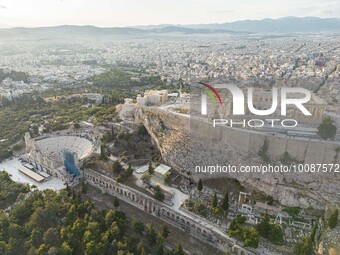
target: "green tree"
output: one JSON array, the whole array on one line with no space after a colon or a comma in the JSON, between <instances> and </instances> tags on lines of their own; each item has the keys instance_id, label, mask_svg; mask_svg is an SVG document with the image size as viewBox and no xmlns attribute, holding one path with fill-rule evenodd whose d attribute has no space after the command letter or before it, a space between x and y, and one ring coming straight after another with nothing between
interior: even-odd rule
<instances>
[{"instance_id":1,"label":"green tree","mask_svg":"<svg viewBox=\"0 0 340 255\"><path fill-rule=\"evenodd\" d=\"M228 189L224 194L223 200L222 201L221 208L225 211L227 211L229 207L229 202L228 193Z\"/></svg>"},{"instance_id":2,"label":"green tree","mask_svg":"<svg viewBox=\"0 0 340 255\"><path fill-rule=\"evenodd\" d=\"M276 244L281 244L283 241L283 235L282 228L276 223L271 223L270 226L270 231L268 239L269 240L273 243Z\"/></svg>"},{"instance_id":3,"label":"green tree","mask_svg":"<svg viewBox=\"0 0 340 255\"><path fill-rule=\"evenodd\" d=\"M254 248L258 248L259 241L260 240L259 235L259 234L253 227L251 228L245 228L243 231L243 238L245 246L253 247Z\"/></svg>"},{"instance_id":4,"label":"green tree","mask_svg":"<svg viewBox=\"0 0 340 255\"><path fill-rule=\"evenodd\" d=\"M148 173L144 173L141 178L141 179L144 184L148 184L149 185L151 181L151 177L150 173L146 172Z\"/></svg>"},{"instance_id":5,"label":"green tree","mask_svg":"<svg viewBox=\"0 0 340 255\"><path fill-rule=\"evenodd\" d=\"M116 174L120 174L123 169L123 168L119 161L118 160L114 162L112 168L113 172Z\"/></svg>"},{"instance_id":6,"label":"green tree","mask_svg":"<svg viewBox=\"0 0 340 255\"><path fill-rule=\"evenodd\" d=\"M203 189L203 183L201 179L199 179L197 186L197 190L201 192Z\"/></svg>"},{"instance_id":7,"label":"green tree","mask_svg":"<svg viewBox=\"0 0 340 255\"><path fill-rule=\"evenodd\" d=\"M156 243L157 239L157 235L154 229L152 224L147 224L146 227L147 239L150 245L154 245Z\"/></svg>"},{"instance_id":8,"label":"green tree","mask_svg":"<svg viewBox=\"0 0 340 255\"><path fill-rule=\"evenodd\" d=\"M318 135L323 139L334 139L335 136L337 131L337 127L334 125L333 120L329 117L325 117L322 122L319 126L318 129Z\"/></svg>"},{"instance_id":9,"label":"green tree","mask_svg":"<svg viewBox=\"0 0 340 255\"><path fill-rule=\"evenodd\" d=\"M130 164L129 162L128 167L126 171L126 175L127 177L132 175L133 174L133 170L131 166L131 162Z\"/></svg>"},{"instance_id":10,"label":"green tree","mask_svg":"<svg viewBox=\"0 0 340 255\"><path fill-rule=\"evenodd\" d=\"M205 205L202 202L198 201L194 204L194 211L200 215L205 216L206 216L207 210L205 209L207 209Z\"/></svg>"},{"instance_id":11,"label":"green tree","mask_svg":"<svg viewBox=\"0 0 340 255\"><path fill-rule=\"evenodd\" d=\"M163 192L160 186L158 185L154 187L154 195L155 199L160 200L158 201L163 201L165 197Z\"/></svg>"},{"instance_id":12,"label":"green tree","mask_svg":"<svg viewBox=\"0 0 340 255\"><path fill-rule=\"evenodd\" d=\"M141 222L137 220L133 220L132 222L132 226L133 228L137 233L142 234L144 232L145 228L145 227L144 223Z\"/></svg>"},{"instance_id":13,"label":"green tree","mask_svg":"<svg viewBox=\"0 0 340 255\"><path fill-rule=\"evenodd\" d=\"M152 163L153 162L149 161L148 172L150 175L153 175L154 171L154 169L152 165Z\"/></svg>"},{"instance_id":14,"label":"green tree","mask_svg":"<svg viewBox=\"0 0 340 255\"><path fill-rule=\"evenodd\" d=\"M328 226L332 229L333 229L337 226L338 222L338 209L336 209L331 215L328 221Z\"/></svg>"},{"instance_id":15,"label":"green tree","mask_svg":"<svg viewBox=\"0 0 340 255\"><path fill-rule=\"evenodd\" d=\"M212 207L215 207L213 208L217 207L218 203L218 200L216 192L214 192L212 203Z\"/></svg>"},{"instance_id":16,"label":"green tree","mask_svg":"<svg viewBox=\"0 0 340 255\"><path fill-rule=\"evenodd\" d=\"M100 159L104 160L107 159L106 154L106 146L103 144L101 144L100 149L101 149L100 152Z\"/></svg>"},{"instance_id":17,"label":"green tree","mask_svg":"<svg viewBox=\"0 0 340 255\"><path fill-rule=\"evenodd\" d=\"M304 238L295 246L294 250L294 254L299 255L312 255L313 253L313 246L312 241L310 236L309 235Z\"/></svg>"},{"instance_id":18,"label":"green tree","mask_svg":"<svg viewBox=\"0 0 340 255\"><path fill-rule=\"evenodd\" d=\"M274 201L274 198L270 195L268 195L266 199L268 205L273 205Z\"/></svg>"},{"instance_id":19,"label":"green tree","mask_svg":"<svg viewBox=\"0 0 340 255\"><path fill-rule=\"evenodd\" d=\"M268 213L265 213L261 219L259 224L257 225L257 229L260 235L265 238L268 238L270 234L270 218Z\"/></svg>"},{"instance_id":20,"label":"green tree","mask_svg":"<svg viewBox=\"0 0 340 255\"><path fill-rule=\"evenodd\" d=\"M170 231L167 225L162 225L161 228L160 233L161 237L165 239L169 236L170 232Z\"/></svg>"}]
</instances>

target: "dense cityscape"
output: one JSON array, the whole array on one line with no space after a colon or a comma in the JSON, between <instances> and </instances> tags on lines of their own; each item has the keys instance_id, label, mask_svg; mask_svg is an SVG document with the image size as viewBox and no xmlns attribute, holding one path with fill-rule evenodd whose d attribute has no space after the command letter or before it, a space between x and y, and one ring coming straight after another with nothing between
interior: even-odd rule
<instances>
[{"instance_id":1,"label":"dense cityscape","mask_svg":"<svg viewBox=\"0 0 340 255\"><path fill-rule=\"evenodd\" d=\"M260 33L249 30L235 31L202 27L168 26L157 28L102 28L91 26L64 26L33 28L0 28L0 255L38 254L158 254L296 255L340 255L339 195L340 133L340 57L339 26L336 30L304 33ZM282 116L283 99L270 116L254 116L246 104L246 113L236 117L232 91L223 90L223 84L235 86L249 98L249 87L254 88L253 105L263 111L271 107L275 92L290 88L303 88L311 96L303 105L311 116L302 114L299 104L288 107L287 115ZM268 118L279 123L297 121L294 127L269 123ZM232 126L229 121L239 123L242 119L248 126ZM203 99L208 109L203 115ZM215 127L216 120L224 125ZM293 98L302 97L298 92ZM261 122L260 126L250 125Z\"/></svg>"}]
</instances>

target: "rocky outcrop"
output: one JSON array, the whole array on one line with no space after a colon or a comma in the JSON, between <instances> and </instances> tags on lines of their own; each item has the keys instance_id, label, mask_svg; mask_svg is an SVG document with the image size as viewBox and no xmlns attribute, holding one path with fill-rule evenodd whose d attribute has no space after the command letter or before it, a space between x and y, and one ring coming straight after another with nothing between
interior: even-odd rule
<instances>
[{"instance_id":1,"label":"rocky outcrop","mask_svg":"<svg viewBox=\"0 0 340 255\"><path fill-rule=\"evenodd\" d=\"M316 209L323 208L328 202L335 203L340 201L339 173L326 173L322 172L316 173L264 173L253 172L249 173L233 172L216 172L212 174L197 172L199 166L202 170L206 166L235 166L238 170L241 166L254 166L264 164L258 153L266 142L268 146L266 153L273 163L277 162L286 151L295 161L308 164L339 163L340 157L336 157L339 144L330 142L314 141L303 139L280 137L246 130L223 127L213 128L211 123L201 119L155 107L142 107L137 110L137 116L142 121L158 147L165 161L173 167L183 172L191 172L191 176L195 179L202 178L218 178L223 177L234 178L272 196L283 204L289 206L312 207Z\"/></svg>"}]
</instances>

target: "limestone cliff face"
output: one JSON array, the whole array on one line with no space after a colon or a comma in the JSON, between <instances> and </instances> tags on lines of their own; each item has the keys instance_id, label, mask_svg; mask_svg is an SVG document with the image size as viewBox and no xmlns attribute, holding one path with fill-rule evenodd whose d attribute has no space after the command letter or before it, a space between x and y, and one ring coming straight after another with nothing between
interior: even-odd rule
<instances>
[{"instance_id":1,"label":"limestone cliff face","mask_svg":"<svg viewBox=\"0 0 340 255\"><path fill-rule=\"evenodd\" d=\"M323 208L326 203L338 203L340 199L340 173L275 173L271 174L253 173L197 173L195 170L197 166L233 165L238 167L242 165L257 165L264 164L257 154L266 141L268 145L267 154L272 161L277 162L286 151L297 161L309 164L332 163L339 163L340 157L336 151L339 144L327 142L291 139L284 137L278 137L240 129L232 129L224 127L213 128L212 124L200 119L154 107L137 108L137 116L142 121L158 147L165 161L174 168L184 172L191 171L193 179L204 178L218 178L222 177L235 178L252 187L271 195L285 205L292 206Z\"/></svg>"}]
</instances>

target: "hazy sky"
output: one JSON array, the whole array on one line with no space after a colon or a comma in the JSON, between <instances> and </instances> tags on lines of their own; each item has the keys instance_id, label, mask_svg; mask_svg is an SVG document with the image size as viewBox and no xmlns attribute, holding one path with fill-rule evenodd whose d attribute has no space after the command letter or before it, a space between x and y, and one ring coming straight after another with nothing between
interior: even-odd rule
<instances>
[{"instance_id":1,"label":"hazy sky","mask_svg":"<svg viewBox=\"0 0 340 255\"><path fill-rule=\"evenodd\" d=\"M301 16L334 17L338 18L340 15L340 0L208 0L107 0L0 0L0 26L8 25L11 26L30 26L28 27L58 25L65 24L107 26L126 26L156 24L188 24L211 23L221 23L231 21L247 19L277 18L287 16Z\"/></svg>"}]
</instances>

